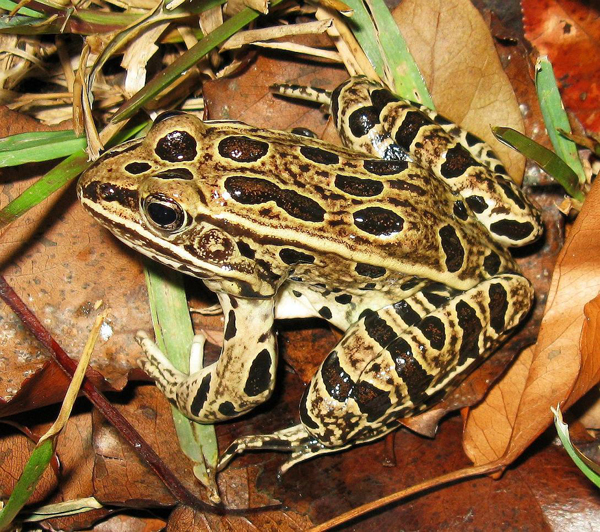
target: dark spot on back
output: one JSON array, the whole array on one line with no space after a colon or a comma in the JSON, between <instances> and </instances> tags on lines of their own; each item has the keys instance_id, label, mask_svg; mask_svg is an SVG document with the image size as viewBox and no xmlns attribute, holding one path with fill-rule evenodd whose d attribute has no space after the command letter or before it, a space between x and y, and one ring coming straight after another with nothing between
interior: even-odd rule
<instances>
[{"instance_id":1,"label":"dark spot on back","mask_svg":"<svg viewBox=\"0 0 600 532\"><path fill-rule=\"evenodd\" d=\"M291 133L301 136L309 138L317 138L317 134L311 130L307 128L303 127L295 127L291 129Z\"/></svg>"},{"instance_id":2,"label":"dark spot on back","mask_svg":"<svg viewBox=\"0 0 600 532\"><path fill-rule=\"evenodd\" d=\"M487 273L492 276L497 274L500 268L501 262L500 257L494 251L490 251L490 252L484 259L484 268Z\"/></svg>"},{"instance_id":3,"label":"dark spot on back","mask_svg":"<svg viewBox=\"0 0 600 532\"><path fill-rule=\"evenodd\" d=\"M370 159L366 159L363 164L364 168L369 172L379 176L383 176L392 175L400 173L408 168L408 163L404 161L394 160Z\"/></svg>"},{"instance_id":4,"label":"dark spot on back","mask_svg":"<svg viewBox=\"0 0 600 532\"><path fill-rule=\"evenodd\" d=\"M314 200L293 190L283 189L270 181L260 178L252 178L241 176L229 176L225 182L225 187L233 199L241 204L256 205L272 201L291 216L308 222L320 222L324 221L325 210Z\"/></svg>"},{"instance_id":5,"label":"dark spot on back","mask_svg":"<svg viewBox=\"0 0 600 532\"><path fill-rule=\"evenodd\" d=\"M154 121L154 124L157 124L173 117L188 114L184 112L176 110L169 110L171 111L166 111L159 114Z\"/></svg>"},{"instance_id":6,"label":"dark spot on back","mask_svg":"<svg viewBox=\"0 0 600 532\"><path fill-rule=\"evenodd\" d=\"M454 123L450 120L443 116L442 115L436 114L434 118L435 123L436 123L440 125L453 125Z\"/></svg>"},{"instance_id":7,"label":"dark spot on back","mask_svg":"<svg viewBox=\"0 0 600 532\"><path fill-rule=\"evenodd\" d=\"M231 159L238 162L248 163L257 161L263 157L268 153L269 145L265 142L244 136L230 136L221 140L218 145L219 154L223 157Z\"/></svg>"},{"instance_id":8,"label":"dark spot on back","mask_svg":"<svg viewBox=\"0 0 600 532\"><path fill-rule=\"evenodd\" d=\"M158 141L155 150L156 155L161 159L170 162L193 161L197 153L197 143L193 136L187 132L175 130L168 133Z\"/></svg>"},{"instance_id":9,"label":"dark spot on back","mask_svg":"<svg viewBox=\"0 0 600 532\"><path fill-rule=\"evenodd\" d=\"M151 168L151 165L146 162L133 162L135 163L130 163L125 166L125 169L128 173L136 175L143 173L147 171Z\"/></svg>"},{"instance_id":10,"label":"dark spot on back","mask_svg":"<svg viewBox=\"0 0 600 532\"><path fill-rule=\"evenodd\" d=\"M397 190L403 190L419 196L424 196L428 193L421 186L417 185L406 180L397 179L393 179L388 182L390 187L391 188Z\"/></svg>"},{"instance_id":11,"label":"dark spot on back","mask_svg":"<svg viewBox=\"0 0 600 532\"><path fill-rule=\"evenodd\" d=\"M355 225L360 229L370 234L381 236L390 236L403 230L404 220L398 215L392 211L379 207L368 207L353 213Z\"/></svg>"},{"instance_id":12,"label":"dark spot on back","mask_svg":"<svg viewBox=\"0 0 600 532\"><path fill-rule=\"evenodd\" d=\"M313 162L326 165L337 164L339 163L339 156L336 154L319 148L307 146L303 146L300 150L301 154L306 158Z\"/></svg>"},{"instance_id":13,"label":"dark spot on back","mask_svg":"<svg viewBox=\"0 0 600 532\"><path fill-rule=\"evenodd\" d=\"M471 147L472 147L481 142L483 142L477 137L468 131L465 137L466 143Z\"/></svg>"},{"instance_id":14,"label":"dark spot on back","mask_svg":"<svg viewBox=\"0 0 600 532\"><path fill-rule=\"evenodd\" d=\"M466 198L467 203L473 212L478 213L478 214L483 212L487 209L488 205L483 197L478 195L472 195Z\"/></svg>"},{"instance_id":15,"label":"dark spot on back","mask_svg":"<svg viewBox=\"0 0 600 532\"><path fill-rule=\"evenodd\" d=\"M158 173L154 175L154 177L167 180L171 179L192 180L194 179L194 175L189 169L185 168L175 168L167 170Z\"/></svg>"},{"instance_id":16,"label":"dark spot on back","mask_svg":"<svg viewBox=\"0 0 600 532\"><path fill-rule=\"evenodd\" d=\"M384 187L382 182L369 179L363 179L348 175L336 174L335 186L340 190L350 195L361 197L371 197L379 195L383 191Z\"/></svg>"},{"instance_id":17,"label":"dark spot on back","mask_svg":"<svg viewBox=\"0 0 600 532\"><path fill-rule=\"evenodd\" d=\"M461 220L466 221L469 217L469 215L467 210L463 202L459 200L457 200L454 205L453 210L455 216Z\"/></svg>"}]
</instances>

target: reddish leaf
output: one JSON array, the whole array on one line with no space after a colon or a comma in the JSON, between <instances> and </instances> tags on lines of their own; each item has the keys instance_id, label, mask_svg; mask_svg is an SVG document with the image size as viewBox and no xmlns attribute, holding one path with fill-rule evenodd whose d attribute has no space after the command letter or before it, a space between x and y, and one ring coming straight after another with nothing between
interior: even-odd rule
<instances>
[{"instance_id":1,"label":"reddish leaf","mask_svg":"<svg viewBox=\"0 0 600 532\"><path fill-rule=\"evenodd\" d=\"M526 38L536 47L540 54L547 55L552 63L566 107L572 110L585 127L596 132L600 131L600 108L599 104L600 92L600 64L598 60L600 53L600 9L597 3L572 0L522 0L522 5Z\"/></svg>"}]
</instances>

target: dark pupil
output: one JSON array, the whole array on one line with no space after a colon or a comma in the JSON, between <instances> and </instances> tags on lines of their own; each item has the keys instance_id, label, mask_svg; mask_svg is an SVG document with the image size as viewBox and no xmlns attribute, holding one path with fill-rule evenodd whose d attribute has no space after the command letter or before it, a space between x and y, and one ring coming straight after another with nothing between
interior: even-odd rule
<instances>
[{"instance_id":1,"label":"dark pupil","mask_svg":"<svg viewBox=\"0 0 600 532\"><path fill-rule=\"evenodd\" d=\"M148 207L148 214L150 217L157 225L165 227L170 225L177 221L178 215L177 211L173 208L160 203L151 203Z\"/></svg>"}]
</instances>

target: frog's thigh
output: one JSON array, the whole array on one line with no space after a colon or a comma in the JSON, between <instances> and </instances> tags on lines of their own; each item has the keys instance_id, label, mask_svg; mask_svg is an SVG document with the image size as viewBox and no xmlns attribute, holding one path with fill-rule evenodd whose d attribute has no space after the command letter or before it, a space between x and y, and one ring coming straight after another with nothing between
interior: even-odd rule
<instances>
[{"instance_id":1,"label":"frog's thigh","mask_svg":"<svg viewBox=\"0 0 600 532\"><path fill-rule=\"evenodd\" d=\"M413 293L422 291L431 282L427 280L418 281L410 284L410 288L403 289L399 286L391 287L388 291L376 290L366 290L359 295L342 292L333 292L323 288L313 287L300 283L288 282L278 292L275 304L275 319L304 318L322 318L341 330L346 331L363 315L371 311L407 298ZM443 292L448 289L440 285L436 285L431 289Z\"/></svg>"},{"instance_id":2,"label":"frog's thigh","mask_svg":"<svg viewBox=\"0 0 600 532\"><path fill-rule=\"evenodd\" d=\"M496 347L508 331L517 325L529 310L533 299L533 291L528 280L518 274L506 274L485 281L445 302L425 315L412 314L414 322L410 324L404 319L400 320L387 308L368 316L347 334L327 358L313 379L301 403L301 421L310 433L325 446L338 446L384 429L392 420L421 412L442 398L463 376ZM411 309L417 296L401 303Z\"/></svg>"}]
</instances>

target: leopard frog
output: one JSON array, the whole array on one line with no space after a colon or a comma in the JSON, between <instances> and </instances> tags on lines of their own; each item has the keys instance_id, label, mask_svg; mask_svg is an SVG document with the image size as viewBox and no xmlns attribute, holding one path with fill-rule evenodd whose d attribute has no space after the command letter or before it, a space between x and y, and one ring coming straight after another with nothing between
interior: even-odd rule
<instances>
[{"instance_id":1,"label":"leopard frog","mask_svg":"<svg viewBox=\"0 0 600 532\"><path fill-rule=\"evenodd\" d=\"M521 275L507 248L535 241L541 230L539 212L506 175L500 163L486 144L434 113L397 97L380 84L363 77L353 77L330 94L331 112L345 148L293 133L260 129L238 122L204 121L185 113L160 114L144 140L131 140L107 152L80 177L77 191L86 210L127 245L168 266L202 280L218 297L225 317L223 350L217 362L187 375L176 370L144 332L137 335L145 355L140 364L172 403L190 418L205 423L227 420L245 413L266 400L274 389L277 361L274 318L321 317L346 333L317 370L300 403L299 424L273 433L240 438L223 454L221 466L246 449L274 449L292 452L283 469L308 458L376 439L398 427L398 419L421 413L444 397L478 364L488 356L529 311L534 296L530 282ZM191 352L201 351L204 339L197 336Z\"/></svg>"}]
</instances>

